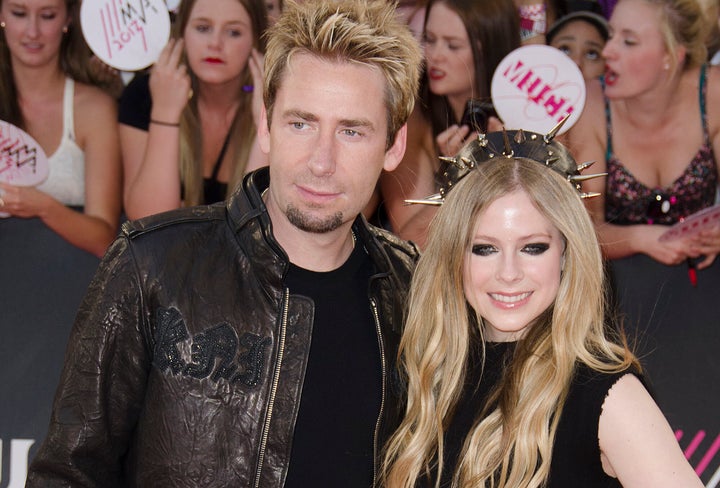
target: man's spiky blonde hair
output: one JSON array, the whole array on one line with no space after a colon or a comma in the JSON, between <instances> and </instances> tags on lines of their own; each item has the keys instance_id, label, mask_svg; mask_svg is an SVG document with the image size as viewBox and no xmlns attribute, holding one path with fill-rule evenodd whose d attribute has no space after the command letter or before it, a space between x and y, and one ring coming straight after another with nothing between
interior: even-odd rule
<instances>
[{"instance_id":1,"label":"man's spiky blonde hair","mask_svg":"<svg viewBox=\"0 0 720 488\"><path fill-rule=\"evenodd\" d=\"M406 122L413 109L419 81L422 56L419 45L406 25L397 18L394 3L383 0L346 0L342 1L324 0L310 1L300 4L290 1L285 5L281 18L268 32L265 60L264 100L270 122L277 92L293 55L297 53L306 53L335 62L349 62L358 63L379 69L386 81L386 97L388 132L388 148L392 145L397 132Z\"/></svg>"}]
</instances>

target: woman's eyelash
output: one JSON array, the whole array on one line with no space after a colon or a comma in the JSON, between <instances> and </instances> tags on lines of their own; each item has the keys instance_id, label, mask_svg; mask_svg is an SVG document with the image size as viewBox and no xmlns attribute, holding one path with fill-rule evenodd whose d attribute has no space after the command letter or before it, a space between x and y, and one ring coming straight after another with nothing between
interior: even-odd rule
<instances>
[{"instance_id":1,"label":"woman's eyelash","mask_svg":"<svg viewBox=\"0 0 720 488\"><path fill-rule=\"evenodd\" d=\"M522 250L524 252L531 255L539 255L547 251L550 247L550 243L531 243L533 244L528 244L523 247ZM497 251L494 246L487 244L476 244L472 246L472 253L479 256L487 256Z\"/></svg>"},{"instance_id":2,"label":"woman's eyelash","mask_svg":"<svg viewBox=\"0 0 720 488\"><path fill-rule=\"evenodd\" d=\"M535 243L533 244L529 244L525 246L523 250L529 254L538 255L543 253L549 249L550 245L546 243Z\"/></svg>"},{"instance_id":3,"label":"woman's eyelash","mask_svg":"<svg viewBox=\"0 0 720 488\"><path fill-rule=\"evenodd\" d=\"M490 254L495 251L495 247L488 244L477 244L472 246L472 253L481 256L486 256Z\"/></svg>"}]
</instances>

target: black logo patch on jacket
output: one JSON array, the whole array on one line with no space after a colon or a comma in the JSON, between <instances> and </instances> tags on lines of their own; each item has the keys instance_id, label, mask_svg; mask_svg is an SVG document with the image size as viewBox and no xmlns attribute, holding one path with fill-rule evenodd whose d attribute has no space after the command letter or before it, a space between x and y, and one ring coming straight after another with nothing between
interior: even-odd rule
<instances>
[{"instance_id":1,"label":"black logo patch on jacket","mask_svg":"<svg viewBox=\"0 0 720 488\"><path fill-rule=\"evenodd\" d=\"M159 308L156 313L157 327L153 358L153 364L161 371L170 370L172 374L200 379L209 378L216 383L222 378L232 383L239 383L251 388L260 384L265 363L266 349L273 341L269 338L246 332L239 339L235 329L226 323L220 323L192 337L188 332L187 327L179 311L173 308ZM190 357L187 362L183 357L179 345L190 340Z\"/></svg>"}]
</instances>

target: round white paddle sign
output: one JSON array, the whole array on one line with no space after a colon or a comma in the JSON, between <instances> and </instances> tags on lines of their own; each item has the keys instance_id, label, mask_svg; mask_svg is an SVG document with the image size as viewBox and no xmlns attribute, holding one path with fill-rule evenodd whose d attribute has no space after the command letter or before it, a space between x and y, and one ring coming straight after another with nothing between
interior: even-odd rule
<instances>
[{"instance_id":1,"label":"round white paddle sign","mask_svg":"<svg viewBox=\"0 0 720 488\"><path fill-rule=\"evenodd\" d=\"M170 16L164 0L94 0L82 2L80 15L83 35L94 54L106 64L121 71L137 71L147 67L156 61L161 51L167 43L170 33Z\"/></svg>"},{"instance_id":2,"label":"round white paddle sign","mask_svg":"<svg viewBox=\"0 0 720 488\"><path fill-rule=\"evenodd\" d=\"M584 107L586 92L585 83L581 72L577 66L566 54L555 48L544 45L527 45L514 50L503 59L494 73L491 85L491 93L494 106L507 129L521 129L541 133L547 133L566 115L571 114L559 132L564 132L576 122Z\"/></svg>"},{"instance_id":3,"label":"round white paddle sign","mask_svg":"<svg viewBox=\"0 0 720 488\"><path fill-rule=\"evenodd\" d=\"M34 186L40 184L47 178L49 171L48 161L45 153L41 146L31 136L21 129L10 123L0 120L0 181L17 186Z\"/></svg>"},{"instance_id":4,"label":"round white paddle sign","mask_svg":"<svg viewBox=\"0 0 720 488\"><path fill-rule=\"evenodd\" d=\"M27 133L13 124L0 120L0 182L18 186L36 186L47 179L49 172L48 160L42 147ZM0 218L5 218L11 215L5 212L0 212ZM2 192L0 190L0 199Z\"/></svg>"}]
</instances>

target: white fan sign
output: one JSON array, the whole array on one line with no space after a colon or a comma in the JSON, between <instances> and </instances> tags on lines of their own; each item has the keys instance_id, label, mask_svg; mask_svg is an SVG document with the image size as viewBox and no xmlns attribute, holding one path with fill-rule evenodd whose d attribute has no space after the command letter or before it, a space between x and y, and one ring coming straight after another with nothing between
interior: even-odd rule
<instances>
[{"instance_id":1,"label":"white fan sign","mask_svg":"<svg viewBox=\"0 0 720 488\"><path fill-rule=\"evenodd\" d=\"M46 180L49 173L49 167L46 155L41 146L27 133L13 124L0 120L0 182L18 186L35 186ZM0 218L10 217L8 213L0 211Z\"/></svg>"},{"instance_id":2,"label":"white fan sign","mask_svg":"<svg viewBox=\"0 0 720 488\"><path fill-rule=\"evenodd\" d=\"M94 54L106 64L121 71L137 71L145 68L155 62L170 36L170 15L164 0L94 0L82 2L80 15L83 35Z\"/></svg>"},{"instance_id":3,"label":"white fan sign","mask_svg":"<svg viewBox=\"0 0 720 488\"><path fill-rule=\"evenodd\" d=\"M47 178L49 171L47 158L43 149L31 136L21 129L10 123L0 120L0 181L17 186L34 186L40 184Z\"/></svg>"},{"instance_id":4,"label":"white fan sign","mask_svg":"<svg viewBox=\"0 0 720 488\"><path fill-rule=\"evenodd\" d=\"M539 133L547 133L566 115L570 115L559 133L566 131L575 123L582 112L585 103L586 89L582 74L578 67L566 54L555 48L544 45L527 45L514 50L503 59L494 73L491 85L491 93L494 106L506 128L528 130Z\"/></svg>"}]
</instances>

